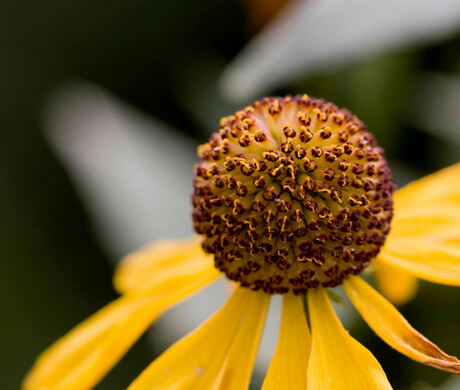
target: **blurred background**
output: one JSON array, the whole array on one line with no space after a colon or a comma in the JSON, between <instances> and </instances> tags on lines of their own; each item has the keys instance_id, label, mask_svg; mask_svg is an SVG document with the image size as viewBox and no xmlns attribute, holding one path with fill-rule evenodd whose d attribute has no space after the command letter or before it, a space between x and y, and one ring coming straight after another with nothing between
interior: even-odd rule
<instances>
[{"instance_id":1,"label":"blurred background","mask_svg":"<svg viewBox=\"0 0 460 390\"><path fill-rule=\"evenodd\" d=\"M89 1L47 0L39 2L0 1L0 240L1 254L0 293L0 389L16 389L37 355L60 335L116 296L111 286L111 275L119 257L147 242L164 237L187 237L191 232L189 197L196 146L218 128L218 119L262 96L304 93L332 101L357 113L385 149L398 186L460 160L460 2L456 0L347 0L249 0ZM226 296L222 289L211 298L198 297L158 322L96 389L123 389L160 352L217 307ZM420 331L446 351L459 356L460 289L423 283L415 299L400 309L408 320ZM376 355L395 389L459 389L460 382L449 375L411 361L383 344L360 319L352 316L345 321L352 334ZM275 327L266 334L261 361L269 361L278 318L273 315ZM260 387L264 364L259 364L252 385L255 390Z\"/></svg>"}]
</instances>

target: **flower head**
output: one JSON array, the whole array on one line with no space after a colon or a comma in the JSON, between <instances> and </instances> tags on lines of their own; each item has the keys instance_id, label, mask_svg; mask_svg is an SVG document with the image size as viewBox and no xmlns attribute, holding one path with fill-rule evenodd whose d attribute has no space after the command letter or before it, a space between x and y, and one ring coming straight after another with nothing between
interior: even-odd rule
<instances>
[{"instance_id":1,"label":"flower head","mask_svg":"<svg viewBox=\"0 0 460 390\"><path fill-rule=\"evenodd\" d=\"M375 356L344 330L329 301L326 288L342 284L357 310L377 335L396 350L419 362L452 373L460 374L460 360L444 352L412 327L393 305L362 279L359 275L372 260L384 273L406 274L434 282L460 286L460 163L423 179L393 193L394 185L382 151L360 121L347 111L321 100L300 96L281 98L265 98L221 121L221 127L199 151L202 160L196 167L193 201L194 229L202 236L185 242L172 241L154 244L128 256L117 270L113 283L122 296L82 323L42 354L22 385L25 390L91 389L116 363L126 351L160 314L223 275L238 283L229 301L201 326L168 349L131 384L130 390L165 389L247 389L272 294L283 294L283 309L278 344L263 385L263 389L392 389ZM308 325L301 296L307 296L309 319Z\"/></svg>"},{"instance_id":2,"label":"flower head","mask_svg":"<svg viewBox=\"0 0 460 390\"><path fill-rule=\"evenodd\" d=\"M293 292L299 296L318 286L334 287L350 274L358 275L378 253L390 229L393 202L392 198L393 184L389 167L373 136L365 130L363 123L346 110L339 110L334 104L304 96L263 99L229 117L222 118L220 131L212 135L208 143L198 149L202 162L197 165L193 198L195 231L204 236L203 250L214 255L216 267L225 273L227 277L255 290L262 289L269 294Z\"/></svg>"}]
</instances>

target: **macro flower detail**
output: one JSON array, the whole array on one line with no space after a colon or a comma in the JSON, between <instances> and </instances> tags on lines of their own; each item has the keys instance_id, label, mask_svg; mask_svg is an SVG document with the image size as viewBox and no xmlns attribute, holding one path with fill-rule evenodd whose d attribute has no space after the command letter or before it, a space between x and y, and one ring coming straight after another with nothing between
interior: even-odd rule
<instances>
[{"instance_id":1,"label":"macro flower detail","mask_svg":"<svg viewBox=\"0 0 460 390\"><path fill-rule=\"evenodd\" d=\"M177 342L151 363L130 385L129 390L174 389L248 389L272 294L283 294L283 305L278 343L261 389L391 389L391 385L376 358L344 329L329 300L327 288L341 285L360 315L380 338L397 351L418 362L452 373L460 374L460 360L446 353L414 329L390 302L359 275L370 264L375 264L382 285L396 297L410 293L416 278L460 287L460 163L417 181L395 192L390 170L381 149L362 123L348 111L325 101L305 96L265 98L222 120L219 132L212 135L208 143L197 149L202 161L196 165L193 197L193 221L197 236L185 241L166 241L153 244L127 256L116 270L113 284L121 296L69 332L40 356L23 383L23 390L89 389L94 387L150 325L164 312L222 276L235 282L232 294L227 303L200 326ZM408 288L402 286L407 276ZM391 281L391 272L398 277Z\"/></svg>"},{"instance_id":2,"label":"macro flower detail","mask_svg":"<svg viewBox=\"0 0 460 390\"><path fill-rule=\"evenodd\" d=\"M204 161L197 165L193 198L195 231L205 236L203 247L205 251L214 255L216 267L225 273L228 278L253 289L262 289L268 293L293 293L304 296L308 289L320 286L333 287L340 284L347 275L360 273L378 253L390 229L393 184L389 167L373 136L365 130L364 124L346 110L339 110L335 105L305 96L263 99L229 117L222 118L220 131L212 135L208 143L199 148L199 155Z\"/></svg>"}]
</instances>

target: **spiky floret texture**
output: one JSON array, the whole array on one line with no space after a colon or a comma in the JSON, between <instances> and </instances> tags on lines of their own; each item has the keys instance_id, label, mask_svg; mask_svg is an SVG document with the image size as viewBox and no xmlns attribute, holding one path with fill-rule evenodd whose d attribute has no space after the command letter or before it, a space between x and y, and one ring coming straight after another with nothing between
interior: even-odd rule
<instances>
[{"instance_id":1,"label":"spiky floret texture","mask_svg":"<svg viewBox=\"0 0 460 390\"><path fill-rule=\"evenodd\" d=\"M192 199L194 208L193 216L195 232L204 235L203 246L205 251L214 255L216 267L226 274L228 278L254 290L262 289L271 294L282 294L291 291L296 294L305 294L307 290L320 286L331 287L341 284L347 275L360 273L378 253L389 231L392 214L394 184L382 150L362 123L346 109L339 109L333 104L304 95L284 98L265 98L228 117L222 118L219 132L212 134L208 142L197 149L202 161L197 165Z\"/></svg>"}]
</instances>

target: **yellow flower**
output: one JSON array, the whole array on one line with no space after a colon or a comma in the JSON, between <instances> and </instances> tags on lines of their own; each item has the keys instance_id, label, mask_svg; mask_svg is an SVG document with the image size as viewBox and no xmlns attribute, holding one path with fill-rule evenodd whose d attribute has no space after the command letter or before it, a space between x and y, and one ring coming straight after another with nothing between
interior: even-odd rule
<instances>
[{"instance_id":1,"label":"yellow flower","mask_svg":"<svg viewBox=\"0 0 460 390\"><path fill-rule=\"evenodd\" d=\"M172 241L157 243L128 256L115 272L114 285L121 296L72 330L41 355L23 383L23 390L90 389L105 375L159 315L223 275L237 284L229 301L202 325L172 346L142 372L130 386L130 390L163 389L247 389L272 294L283 294L283 307L278 344L264 382L263 389L391 389L390 384L375 357L343 328L329 301L326 288L342 285L359 313L374 331L390 346L414 360L448 372L460 374L460 361L444 352L414 329L390 303L358 275L372 262L376 266L386 292L394 298L405 297L414 289L414 277L449 285L460 285L460 163L426 177L394 193L391 175L382 151L360 121L346 110L307 95L284 98L266 98L221 121L221 127L199 151L202 160L196 167L193 201L194 228L202 236L185 241ZM307 323L302 298L307 297L310 327Z\"/></svg>"}]
</instances>

